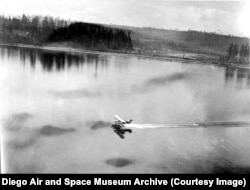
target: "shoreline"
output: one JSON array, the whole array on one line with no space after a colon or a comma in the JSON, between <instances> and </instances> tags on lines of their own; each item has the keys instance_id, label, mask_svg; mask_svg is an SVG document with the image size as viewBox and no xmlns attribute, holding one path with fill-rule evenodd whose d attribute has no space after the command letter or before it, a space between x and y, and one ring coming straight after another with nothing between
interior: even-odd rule
<instances>
[{"instance_id":1,"label":"shoreline","mask_svg":"<svg viewBox=\"0 0 250 190\"><path fill-rule=\"evenodd\" d=\"M134 56L138 58L144 58L162 60L178 60L184 63L189 63L191 62L204 65L210 65L222 67L229 67L246 69L250 69L250 65L241 65L230 63L231 64L219 63L221 62L215 60L215 55L210 55L210 57L209 57L205 54L197 53L196 56L192 57L187 57L175 55L160 55L148 55L144 54L147 52L139 53L137 53L132 51L122 52L124 51L106 50L108 51L102 50L95 50L79 48L70 47L64 46L42 45L22 44L18 44L0 43L0 46L11 47L16 47L25 48L36 49L52 51L64 52L79 53L85 53L101 55L106 55L127 56ZM184 52L185 55L185 53L190 54L196 54L194 53Z\"/></svg>"},{"instance_id":2,"label":"shoreline","mask_svg":"<svg viewBox=\"0 0 250 190\"><path fill-rule=\"evenodd\" d=\"M139 54L135 52L126 52L111 50L95 50L79 48L70 47L62 46L41 45L22 44L16 44L0 43L0 46L15 47L27 48L34 49L46 50L53 51L64 52L83 53L95 54L102 55L114 55L118 56L120 55L125 56L123 55L131 56L135 56L141 58L161 59L178 59L191 61L192 60L196 60L194 59L177 56L157 56L151 55Z\"/></svg>"}]
</instances>

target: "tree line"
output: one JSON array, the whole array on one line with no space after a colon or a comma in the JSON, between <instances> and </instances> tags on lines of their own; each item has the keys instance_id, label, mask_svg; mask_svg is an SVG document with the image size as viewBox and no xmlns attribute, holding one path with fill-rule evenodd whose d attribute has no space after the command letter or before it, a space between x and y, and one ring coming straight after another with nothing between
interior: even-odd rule
<instances>
[{"instance_id":1,"label":"tree line","mask_svg":"<svg viewBox=\"0 0 250 190\"><path fill-rule=\"evenodd\" d=\"M51 16L28 16L24 14L21 16L17 16L13 17L9 16L7 17L3 15L0 16L0 33L4 41L4 38L10 41L19 43L18 42L22 41L37 43L43 43L46 38L51 32L57 28L66 26L71 22L62 19L50 17Z\"/></svg>"},{"instance_id":2,"label":"tree line","mask_svg":"<svg viewBox=\"0 0 250 190\"><path fill-rule=\"evenodd\" d=\"M84 23L80 22L75 22L77 23L73 23L66 27L62 27L55 30L53 32L48 38L47 41L50 42L54 42L69 41L81 44L85 47L97 48L101 48L122 49L130 49L132 48L132 44L131 33L130 31L114 28L112 28L97 24Z\"/></svg>"},{"instance_id":3,"label":"tree line","mask_svg":"<svg viewBox=\"0 0 250 190\"><path fill-rule=\"evenodd\" d=\"M98 24L94 24L79 22L73 22L47 16L28 16L24 14L22 16L16 17L6 17L3 15L0 16L0 41L7 43L23 43L40 44L44 44L52 42L69 42L72 44L76 44L85 47L104 49L108 48L115 49L132 49L131 31L115 28L107 27L103 25Z\"/></svg>"},{"instance_id":4,"label":"tree line","mask_svg":"<svg viewBox=\"0 0 250 190\"><path fill-rule=\"evenodd\" d=\"M249 63L249 44L242 44L240 48L238 44L231 43L228 48L227 50L228 54L228 60L232 60L240 63Z\"/></svg>"}]
</instances>

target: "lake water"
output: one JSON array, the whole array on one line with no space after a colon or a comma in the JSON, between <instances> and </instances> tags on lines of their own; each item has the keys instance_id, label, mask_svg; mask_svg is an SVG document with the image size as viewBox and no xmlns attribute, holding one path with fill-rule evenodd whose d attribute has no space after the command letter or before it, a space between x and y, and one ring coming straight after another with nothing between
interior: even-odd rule
<instances>
[{"instance_id":1,"label":"lake water","mask_svg":"<svg viewBox=\"0 0 250 190\"><path fill-rule=\"evenodd\" d=\"M189 128L158 128L156 124L179 123L212 122L250 122L250 73L248 69L227 68L201 64L143 58L139 58L135 56L78 53L13 47L0 47L0 73L1 125L1 170L5 173L134 173L201 173L232 172L241 173L250 172L250 126L246 124L233 127L221 126ZM146 129L133 129L133 134L126 134L124 139L120 139L110 128L115 113L125 119L133 119L133 123L151 124L157 128Z\"/></svg>"}]
</instances>

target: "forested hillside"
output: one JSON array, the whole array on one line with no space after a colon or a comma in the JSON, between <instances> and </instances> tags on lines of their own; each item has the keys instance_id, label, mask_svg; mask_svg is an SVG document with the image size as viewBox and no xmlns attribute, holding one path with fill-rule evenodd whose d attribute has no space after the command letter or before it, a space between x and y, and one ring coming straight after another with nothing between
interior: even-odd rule
<instances>
[{"instance_id":1,"label":"forested hillside","mask_svg":"<svg viewBox=\"0 0 250 190\"><path fill-rule=\"evenodd\" d=\"M110 49L117 50L127 50L132 48L132 41L130 37L130 31L122 29L118 29L98 24L85 23L81 22L73 22L60 19L55 19L51 17L33 16L28 16L24 15L20 17L8 17L0 16L0 43L10 43L12 44L19 43L41 45L47 45L51 43L64 43L67 47L68 45L78 47L90 48L104 50Z\"/></svg>"},{"instance_id":2,"label":"forested hillside","mask_svg":"<svg viewBox=\"0 0 250 190\"><path fill-rule=\"evenodd\" d=\"M78 23L73 23L66 27L59 28L55 30L48 36L47 41L48 42L62 42L66 41L73 42L79 44L80 44L84 47L97 48L105 49L105 48L118 50L121 49L132 49L132 41L130 35L130 31L128 31L120 29L116 29L96 24L77 22Z\"/></svg>"}]
</instances>

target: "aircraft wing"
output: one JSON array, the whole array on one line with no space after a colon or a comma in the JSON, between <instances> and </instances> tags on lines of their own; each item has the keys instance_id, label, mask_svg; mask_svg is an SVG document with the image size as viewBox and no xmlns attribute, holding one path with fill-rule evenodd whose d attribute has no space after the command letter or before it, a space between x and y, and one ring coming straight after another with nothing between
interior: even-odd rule
<instances>
[{"instance_id":1,"label":"aircraft wing","mask_svg":"<svg viewBox=\"0 0 250 190\"><path fill-rule=\"evenodd\" d=\"M126 122L117 115L114 115L114 120L116 124L122 124Z\"/></svg>"}]
</instances>

